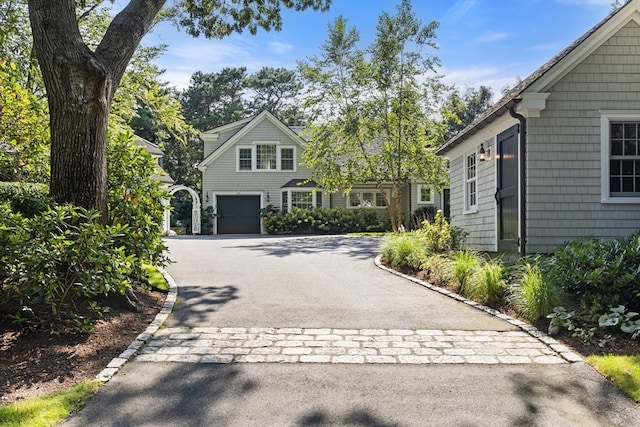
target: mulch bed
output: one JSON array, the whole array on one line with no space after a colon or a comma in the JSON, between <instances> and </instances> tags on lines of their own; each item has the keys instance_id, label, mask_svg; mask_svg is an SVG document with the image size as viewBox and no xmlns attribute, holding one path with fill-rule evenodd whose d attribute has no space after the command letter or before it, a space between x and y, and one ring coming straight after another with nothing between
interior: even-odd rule
<instances>
[{"instance_id":1,"label":"mulch bed","mask_svg":"<svg viewBox=\"0 0 640 427\"><path fill-rule=\"evenodd\" d=\"M50 333L49 329L35 330L19 329L5 318L0 317L0 406L69 388L86 380L93 378L106 367L109 362L127 348L137 335L144 331L153 320L162 307L166 298L166 294L158 291L137 291L136 295L144 307L140 312L135 313L123 308L115 308L110 312L105 314L90 333L85 335L68 333L57 335Z\"/></svg>"}]
</instances>

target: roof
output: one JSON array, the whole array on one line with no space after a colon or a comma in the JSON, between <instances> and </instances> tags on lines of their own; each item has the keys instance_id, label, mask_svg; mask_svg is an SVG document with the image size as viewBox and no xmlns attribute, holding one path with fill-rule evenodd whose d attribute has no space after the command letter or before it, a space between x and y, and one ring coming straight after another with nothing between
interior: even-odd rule
<instances>
[{"instance_id":1,"label":"roof","mask_svg":"<svg viewBox=\"0 0 640 427\"><path fill-rule=\"evenodd\" d=\"M457 134L444 143L441 147L436 150L436 154L444 154L463 142L470 137L504 114L508 112L510 108L521 102L523 93L561 63L566 58L582 45L593 35L615 17L624 11L630 13L639 8L638 3L640 0L629 0L625 5L613 11L605 18L567 47L519 83L497 102L478 117L469 125Z\"/></svg>"},{"instance_id":2,"label":"roof","mask_svg":"<svg viewBox=\"0 0 640 427\"><path fill-rule=\"evenodd\" d=\"M296 187L303 188L318 188L318 184L314 181L313 180L301 179L292 179L282 186L281 188L292 188Z\"/></svg>"},{"instance_id":3,"label":"roof","mask_svg":"<svg viewBox=\"0 0 640 427\"><path fill-rule=\"evenodd\" d=\"M200 135L201 139L206 140L223 132L229 132L238 129L232 137L227 140L219 147L206 157L203 161L198 164L198 168L203 171L214 161L259 124L266 120L272 123L275 127L279 129L294 142L303 147L305 142L298 134L268 111L265 110L255 116L244 119L204 132Z\"/></svg>"},{"instance_id":4,"label":"roof","mask_svg":"<svg viewBox=\"0 0 640 427\"><path fill-rule=\"evenodd\" d=\"M136 138L133 142L134 145L140 146L144 148L151 154L154 156L160 156L160 157L164 156L164 154L162 150L155 144L145 139L138 136L136 136Z\"/></svg>"}]
</instances>

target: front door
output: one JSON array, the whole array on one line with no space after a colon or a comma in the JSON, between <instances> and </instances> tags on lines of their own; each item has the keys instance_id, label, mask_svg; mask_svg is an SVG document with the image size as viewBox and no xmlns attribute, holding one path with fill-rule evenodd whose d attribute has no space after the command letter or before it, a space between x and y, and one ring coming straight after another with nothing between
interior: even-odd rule
<instances>
[{"instance_id":1,"label":"front door","mask_svg":"<svg viewBox=\"0 0 640 427\"><path fill-rule=\"evenodd\" d=\"M511 252L517 252L519 248L519 202L518 185L519 181L518 166L518 125L516 125L498 135L497 140L497 190L495 194L497 205L498 219L498 251Z\"/></svg>"}]
</instances>

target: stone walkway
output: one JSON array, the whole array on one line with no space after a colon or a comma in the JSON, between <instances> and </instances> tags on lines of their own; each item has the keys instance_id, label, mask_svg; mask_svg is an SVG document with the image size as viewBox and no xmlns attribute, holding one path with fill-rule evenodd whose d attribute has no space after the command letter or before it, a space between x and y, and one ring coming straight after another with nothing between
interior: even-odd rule
<instances>
[{"instance_id":1,"label":"stone walkway","mask_svg":"<svg viewBox=\"0 0 640 427\"><path fill-rule=\"evenodd\" d=\"M569 349L546 336L538 338L524 331L504 331L418 330L392 329L337 329L327 328L317 329L295 328L252 328L179 327L159 329L140 351L136 358L140 361L155 362L218 363L246 362L253 363L342 363L371 364L375 363L408 364L555 364L572 362ZM547 337L550 343L542 342Z\"/></svg>"}]
</instances>

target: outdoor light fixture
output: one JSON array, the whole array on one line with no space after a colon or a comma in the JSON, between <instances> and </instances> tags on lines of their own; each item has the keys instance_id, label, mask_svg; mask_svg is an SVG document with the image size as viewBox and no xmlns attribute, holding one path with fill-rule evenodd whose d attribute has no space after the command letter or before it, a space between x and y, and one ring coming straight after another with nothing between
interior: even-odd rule
<instances>
[{"instance_id":1,"label":"outdoor light fixture","mask_svg":"<svg viewBox=\"0 0 640 427\"><path fill-rule=\"evenodd\" d=\"M270 195L268 191L266 193L266 202L269 203L270 201Z\"/></svg>"},{"instance_id":2,"label":"outdoor light fixture","mask_svg":"<svg viewBox=\"0 0 640 427\"><path fill-rule=\"evenodd\" d=\"M205 198L206 203L209 203L209 193L207 190Z\"/></svg>"},{"instance_id":3,"label":"outdoor light fixture","mask_svg":"<svg viewBox=\"0 0 640 427\"><path fill-rule=\"evenodd\" d=\"M478 153L479 155L479 160L481 161L485 161L490 159L490 152L491 148L490 145L488 146L486 150L485 151L484 145L485 144L481 143L480 148Z\"/></svg>"}]
</instances>

